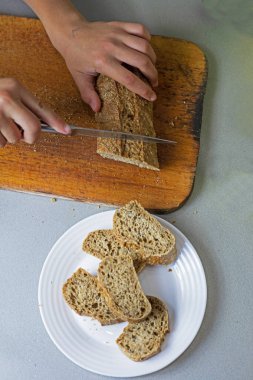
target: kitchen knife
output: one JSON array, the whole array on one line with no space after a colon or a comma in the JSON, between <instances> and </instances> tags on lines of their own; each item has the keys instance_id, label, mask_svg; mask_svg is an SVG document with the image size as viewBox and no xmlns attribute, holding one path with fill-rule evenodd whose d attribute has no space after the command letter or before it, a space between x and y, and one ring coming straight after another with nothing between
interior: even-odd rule
<instances>
[{"instance_id":1,"label":"kitchen knife","mask_svg":"<svg viewBox=\"0 0 253 380\"><path fill-rule=\"evenodd\" d=\"M114 138L122 140L141 141L147 143L153 143L172 144L176 144L176 142L171 140L163 139L155 137L148 136L118 131L106 130L81 127L70 125L71 131L71 135L74 136L83 135L81 136L108 138ZM41 131L51 133L59 133L44 122L41 122Z\"/></svg>"}]
</instances>

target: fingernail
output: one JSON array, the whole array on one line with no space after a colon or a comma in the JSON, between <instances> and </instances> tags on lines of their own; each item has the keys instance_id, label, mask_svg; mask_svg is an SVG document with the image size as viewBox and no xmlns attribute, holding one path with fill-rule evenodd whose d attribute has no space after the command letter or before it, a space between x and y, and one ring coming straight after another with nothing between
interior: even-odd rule
<instances>
[{"instance_id":1,"label":"fingernail","mask_svg":"<svg viewBox=\"0 0 253 380\"><path fill-rule=\"evenodd\" d=\"M100 108L100 103L97 99L93 99L90 104L91 107L94 112L98 112Z\"/></svg>"},{"instance_id":2,"label":"fingernail","mask_svg":"<svg viewBox=\"0 0 253 380\"><path fill-rule=\"evenodd\" d=\"M152 93L150 97L151 102L152 101L154 101L158 98L157 97L155 93Z\"/></svg>"},{"instance_id":3,"label":"fingernail","mask_svg":"<svg viewBox=\"0 0 253 380\"><path fill-rule=\"evenodd\" d=\"M98 108L97 104L91 104L91 108L95 113L98 112Z\"/></svg>"},{"instance_id":4,"label":"fingernail","mask_svg":"<svg viewBox=\"0 0 253 380\"><path fill-rule=\"evenodd\" d=\"M70 133L71 131L71 127L69 125L65 125L64 129L66 133Z\"/></svg>"}]
</instances>

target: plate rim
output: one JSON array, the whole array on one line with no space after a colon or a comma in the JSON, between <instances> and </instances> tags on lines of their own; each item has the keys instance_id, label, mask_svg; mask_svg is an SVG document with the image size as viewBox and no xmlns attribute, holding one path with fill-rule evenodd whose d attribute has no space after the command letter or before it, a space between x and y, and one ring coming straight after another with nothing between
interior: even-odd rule
<instances>
[{"instance_id":1,"label":"plate rim","mask_svg":"<svg viewBox=\"0 0 253 380\"><path fill-rule=\"evenodd\" d=\"M51 257L55 249L61 240L68 234L73 230L83 223L84 221L88 221L95 216L102 214L107 214L109 215L114 213L116 209L113 209L92 214L87 217L80 220L65 231L55 242L48 253L46 259L45 259L40 273L38 285L38 305L43 325L47 332L51 340L61 353L66 357L73 363L78 366L78 367L96 374L108 377L120 378L120 376L103 372L104 371L96 370L96 371L88 366L84 366L68 354L54 338L48 326L44 316L44 308L41 307L41 293L43 280L43 276L47 266L47 264ZM195 329L195 334L193 334L192 339L188 342L187 346L183 348L175 358L171 361L164 365L163 364L158 368L153 369L155 370L150 370L141 374L135 375L134 374L126 375L123 377L131 378L135 377L148 375L157 372L170 365L175 361L190 347L197 335L203 322L205 315L206 310L208 293L207 290L207 283L206 278L205 271L200 258L195 248L189 239L175 226L171 223L164 219L154 214L150 214L154 217L163 225L175 230L180 237L187 241L190 247L194 252L195 256L202 272L204 282L203 283L204 287L202 289L203 293L202 298L203 309L201 310L201 314L199 314L199 322Z\"/></svg>"}]
</instances>

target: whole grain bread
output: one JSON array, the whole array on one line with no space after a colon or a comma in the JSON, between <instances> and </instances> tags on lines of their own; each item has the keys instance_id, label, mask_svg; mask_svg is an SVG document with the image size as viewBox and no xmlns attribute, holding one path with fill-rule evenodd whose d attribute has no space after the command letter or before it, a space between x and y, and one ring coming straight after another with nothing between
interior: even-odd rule
<instances>
[{"instance_id":1,"label":"whole grain bread","mask_svg":"<svg viewBox=\"0 0 253 380\"><path fill-rule=\"evenodd\" d=\"M116 341L120 349L132 360L137 361L145 360L161 351L161 346L165 338L165 334L169 332L169 317L167 309L164 303L159 299L152 296L147 296L152 307L152 310L145 320L135 323L130 323L124 328L123 332Z\"/></svg>"},{"instance_id":2,"label":"whole grain bread","mask_svg":"<svg viewBox=\"0 0 253 380\"><path fill-rule=\"evenodd\" d=\"M113 313L123 320L126 321L136 322L146 318L151 310L151 305L144 293L139 282L138 277L134 268L133 261L130 256L123 255L115 257L108 257L101 261L98 270L98 280L104 290L106 301Z\"/></svg>"},{"instance_id":3,"label":"whole grain bread","mask_svg":"<svg viewBox=\"0 0 253 380\"><path fill-rule=\"evenodd\" d=\"M102 102L101 112L96 113L96 121L102 124L103 129L109 129L150 136L156 136L153 124L153 104L134 93L130 91L124 86L110 78L100 74L97 80L97 90ZM140 167L155 170L159 170L159 165L157 155L157 146L153 143L146 143L134 141L114 139L107 139L99 138L97 142L97 153L103 157L136 165ZM135 75L139 76L142 80L147 81L141 73L136 69L132 69Z\"/></svg>"},{"instance_id":4,"label":"whole grain bread","mask_svg":"<svg viewBox=\"0 0 253 380\"><path fill-rule=\"evenodd\" d=\"M115 211L113 219L113 228L119 239L127 245L130 244L134 244L138 245L142 254L142 259L148 264L154 265L155 264L171 264L177 257L175 237L168 229L164 227L136 201L131 201L123 207Z\"/></svg>"},{"instance_id":5,"label":"whole grain bread","mask_svg":"<svg viewBox=\"0 0 253 380\"><path fill-rule=\"evenodd\" d=\"M98 283L97 278L93 276L86 271L82 268L79 268L65 283L62 290L64 298L68 305L78 314L82 316L88 316L92 317L96 319L103 325L107 325L117 323L121 320L113 314L109 308L107 304L104 296L103 291Z\"/></svg>"},{"instance_id":6,"label":"whole grain bread","mask_svg":"<svg viewBox=\"0 0 253 380\"><path fill-rule=\"evenodd\" d=\"M88 253L102 260L107 257L116 257L120 255L129 255L132 257L135 269L138 274L145 266L145 262L141 258L141 254L138 250L138 248L134 245L128 247L123 243L119 241L113 230L107 230L97 230L90 233L88 235L83 242L83 250Z\"/></svg>"}]
</instances>

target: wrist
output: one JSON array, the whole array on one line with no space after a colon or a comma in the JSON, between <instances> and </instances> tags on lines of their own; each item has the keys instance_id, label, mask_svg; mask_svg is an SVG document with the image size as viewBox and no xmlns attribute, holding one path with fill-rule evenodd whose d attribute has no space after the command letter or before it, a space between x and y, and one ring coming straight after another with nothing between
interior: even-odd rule
<instances>
[{"instance_id":1,"label":"wrist","mask_svg":"<svg viewBox=\"0 0 253 380\"><path fill-rule=\"evenodd\" d=\"M53 0L55 1L47 0L24 0L24 2L28 4L38 16L42 23L53 45L59 52L64 57L66 53L68 47L71 42L73 35L73 31L84 26L88 22L74 6L70 0Z\"/></svg>"},{"instance_id":2,"label":"wrist","mask_svg":"<svg viewBox=\"0 0 253 380\"><path fill-rule=\"evenodd\" d=\"M60 14L58 14L53 17L46 17L44 20L41 16L41 20L46 31L54 47L58 50L60 54L64 55L69 43L73 36L73 32L77 29L81 27L88 22L77 10L73 9L71 12Z\"/></svg>"},{"instance_id":3,"label":"wrist","mask_svg":"<svg viewBox=\"0 0 253 380\"><path fill-rule=\"evenodd\" d=\"M54 47L58 50L60 54L64 54L68 44L73 37L73 32L77 29L81 27L88 22L85 18L80 15L75 13L70 16L65 20L60 17L55 23L55 20L51 22L48 20L43 24L48 35Z\"/></svg>"}]
</instances>

